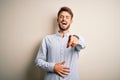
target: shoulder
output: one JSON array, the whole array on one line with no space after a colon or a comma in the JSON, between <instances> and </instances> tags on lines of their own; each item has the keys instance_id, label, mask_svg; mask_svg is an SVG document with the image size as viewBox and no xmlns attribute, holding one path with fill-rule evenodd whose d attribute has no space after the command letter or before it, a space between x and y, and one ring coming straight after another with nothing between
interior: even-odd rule
<instances>
[{"instance_id":1,"label":"shoulder","mask_svg":"<svg viewBox=\"0 0 120 80\"><path fill-rule=\"evenodd\" d=\"M56 36L56 34L50 34L48 35L47 35L43 38L47 39L52 38Z\"/></svg>"},{"instance_id":2,"label":"shoulder","mask_svg":"<svg viewBox=\"0 0 120 80\"><path fill-rule=\"evenodd\" d=\"M44 35L43 40L47 41L55 38L56 36L56 34L50 34L45 36Z\"/></svg>"}]
</instances>

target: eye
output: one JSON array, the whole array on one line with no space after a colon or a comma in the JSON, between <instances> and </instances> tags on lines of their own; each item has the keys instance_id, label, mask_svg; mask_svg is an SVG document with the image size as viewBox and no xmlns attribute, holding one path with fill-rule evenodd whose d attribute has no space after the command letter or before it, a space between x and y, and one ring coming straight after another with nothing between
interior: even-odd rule
<instances>
[{"instance_id":1,"label":"eye","mask_svg":"<svg viewBox=\"0 0 120 80\"><path fill-rule=\"evenodd\" d=\"M59 18L63 18L65 17L61 15Z\"/></svg>"},{"instance_id":2,"label":"eye","mask_svg":"<svg viewBox=\"0 0 120 80\"><path fill-rule=\"evenodd\" d=\"M70 19L70 16L66 16L66 19Z\"/></svg>"}]
</instances>

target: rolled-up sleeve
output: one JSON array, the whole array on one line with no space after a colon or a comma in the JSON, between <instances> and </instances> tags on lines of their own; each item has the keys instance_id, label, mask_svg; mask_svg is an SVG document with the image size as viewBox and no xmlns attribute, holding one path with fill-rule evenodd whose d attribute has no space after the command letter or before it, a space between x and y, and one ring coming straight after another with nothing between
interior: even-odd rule
<instances>
[{"instance_id":1,"label":"rolled-up sleeve","mask_svg":"<svg viewBox=\"0 0 120 80\"><path fill-rule=\"evenodd\" d=\"M38 52L37 56L35 60L36 65L45 70L49 72L54 72L54 67L55 63L51 63L46 61L47 51L47 46L46 39L45 37L42 41L41 45Z\"/></svg>"}]
</instances>

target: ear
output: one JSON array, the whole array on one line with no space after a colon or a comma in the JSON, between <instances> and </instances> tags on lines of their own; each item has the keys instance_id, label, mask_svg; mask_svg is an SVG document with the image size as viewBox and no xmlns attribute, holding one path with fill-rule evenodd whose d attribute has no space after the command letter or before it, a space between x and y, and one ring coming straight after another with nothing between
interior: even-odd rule
<instances>
[{"instance_id":1,"label":"ear","mask_svg":"<svg viewBox=\"0 0 120 80\"><path fill-rule=\"evenodd\" d=\"M57 24L58 22L58 16L57 18Z\"/></svg>"}]
</instances>

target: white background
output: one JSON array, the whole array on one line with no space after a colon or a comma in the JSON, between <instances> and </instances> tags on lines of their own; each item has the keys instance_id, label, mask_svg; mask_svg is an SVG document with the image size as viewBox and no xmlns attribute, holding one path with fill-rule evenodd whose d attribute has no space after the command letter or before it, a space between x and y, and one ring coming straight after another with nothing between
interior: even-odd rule
<instances>
[{"instance_id":1,"label":"white background","mask_svg":"<svg viewBox=\"0 0 120 80\"><path fill-rule=\"evenodd\" d=\"M76 33L81 35L85 38L86 44L87 45L86 49L82 50L79 57L79 73L81 80L120 80L120 0L0 0L0 80L43 80L43 71L36 67L34 61L36 55L41 41L44 36L48 34L55 33L57 28L57 26L56 19L58 10L63 6L67 6L71 8L72 9L74 13L74 17L73 22L70 29L71 29L71 33Z\"/></svg>"}]
</instances>

